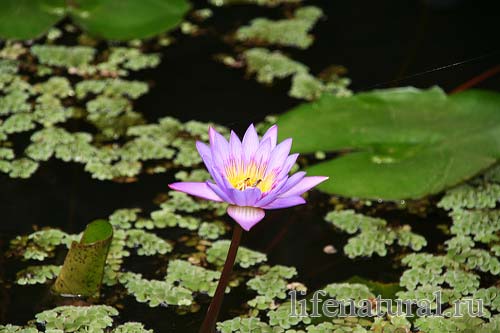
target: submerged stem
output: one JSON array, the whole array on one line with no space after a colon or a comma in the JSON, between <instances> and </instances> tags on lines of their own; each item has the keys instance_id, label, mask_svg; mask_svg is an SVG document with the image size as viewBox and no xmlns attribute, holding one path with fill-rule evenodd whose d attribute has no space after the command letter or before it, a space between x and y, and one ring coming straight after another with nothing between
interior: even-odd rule
<instances>
[{"instance_id":1,"label":"submerged stem","mask_svg":"<svg viewBox=\"0 0 500 333\"><path fill-rule=\"evenodd\" d=\"M232 270L236 257L242 234L242 229L240 225L236 224L233 230L233 235L227 256L214 296L208 309L205 318L199 331L199 333L215 333L215 327L226 288L227 287Z\"/></svg>"}]
</instances>

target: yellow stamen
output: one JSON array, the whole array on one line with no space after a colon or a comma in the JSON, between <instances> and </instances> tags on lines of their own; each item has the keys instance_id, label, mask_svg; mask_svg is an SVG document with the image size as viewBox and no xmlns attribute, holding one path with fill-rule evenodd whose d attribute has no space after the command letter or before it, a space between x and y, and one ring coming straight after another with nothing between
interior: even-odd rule
<instances>
[{"instance_id":1,"label":"yellow stamen","mask_svg":"<svg viewBox=\"0 0 500 333\"><path fill-rule=\"evenodd\" d=\"M233 160L226 168L226 176L230 184L236 189L240 190L244 190L248 188L259 188L263 193L268 192L271 188L273 184L274 178L272 175L265 175L266 169L266 165L258 165L252 161L249 165L243 166L242 163L237 163Z\"/></svg>"}]
</instances>

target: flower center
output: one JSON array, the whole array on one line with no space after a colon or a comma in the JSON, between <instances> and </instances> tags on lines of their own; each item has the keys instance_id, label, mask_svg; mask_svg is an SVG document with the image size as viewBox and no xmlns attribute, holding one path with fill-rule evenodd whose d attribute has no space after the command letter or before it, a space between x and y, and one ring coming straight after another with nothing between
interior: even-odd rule
<instances>
[{"instance_id":1,"label":"flower center","mask_svg":"<svg viewBox=\"0 0 500 333\"><path fill-rule=\"evenodd\" d=\"M245 190L249 188L259 188L262 193L268 192L272 188L274 177L271 175L265 175L266 166L258 165L251 163L247 166L232 164L226 167L226 176L230 184L236 189L241 191Z\"/></svg>"}]
</instances>

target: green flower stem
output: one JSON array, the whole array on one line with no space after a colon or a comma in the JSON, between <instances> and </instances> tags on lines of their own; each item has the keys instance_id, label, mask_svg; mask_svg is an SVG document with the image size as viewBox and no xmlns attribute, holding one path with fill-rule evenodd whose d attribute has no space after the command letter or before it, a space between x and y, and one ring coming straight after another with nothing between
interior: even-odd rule
<instances>
[{"instance_id":1,"label":"green flower stem","mask_svg":"<svg viewBox=\"0 0 500 333\"><path fill-rule=\"evenodd\" d=\"M243 230L237 223L235 225L232 238L228 253L214 296L206 314L205 318L201 327L199 333L214 333L217 320L224 295L232 270L235 261Z\"/></svg>"}]
</instances>

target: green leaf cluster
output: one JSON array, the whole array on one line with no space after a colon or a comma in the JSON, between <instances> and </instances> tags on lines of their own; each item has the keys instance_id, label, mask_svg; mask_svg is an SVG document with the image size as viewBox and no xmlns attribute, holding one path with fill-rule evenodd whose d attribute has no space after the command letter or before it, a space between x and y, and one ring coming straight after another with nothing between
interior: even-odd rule
<instances>
[{"instance_id":1,"label":"green leaf cluster","mask_svg":"<svg viewBox=\"0 0 500 333\"><path fill-rule=\"evenodd\" d=\"M295 276L297 272L295 268L278 265L274 266L269 266L265 265L260 267L257 275L253 278L247 281L247 286L252 290L257 292L258 296L247 302L252 307L261 310L272 308L273 304L275 298L283 300L287 297L288 285L288 280Z\"/></svg>"},{"instance_id":2,"label":"green leaf cluster","mask_svg":"<svg viewBox=\"0 0 500 333\"><path fill-rule=\"evenodd\" d=\"M294 3L299 3L303 0L209 0L209 2L215 6L219 6L217 7L224 6L244 4L253 4L261 6L271 7L275 7L281 5L281 4Z\"/></svg>"},{"instance_id":3,"label":"green leaf cluster","mask_svg":"<svg viewBox=\"0 0 500 333\"><path fill-rule=\"evenodd\" d=\"M150 37L174 28L181 22L184 15L190 8L189 4L183 0L149 0L140 4L135 1L123 0L76 1L72 2L66 2L62 0L39 0L35 1L23 0L4 0L0 8L0 37L11 39L32 39L37 38L48 32L50 28L68 16L85 31L94 36L116 40L125 40Z\"/></svg>"},{"instance_id":4,"label":"green leaf cluster","mask_svg":"<svg viewBox=\"0 0 500 333\"><path fill-rule=\"evenodd\" d=\"M112 329L113 323L113 318L119 314L115 308L104 305L94 305L90 306L61 306L38 313L35 317L36 319L25 326L5 325L0 325L0 332L7 333L39 333L44 332L49 333L62 333L66 332L85 333L103 333L107 332L116 333L153 333L153 330L147 330L143 324L135 322L126 322ZM43 331L38 331L39 327Z\"/></svg>"},{"instance_id":5,"label":"green leaf cluster","mask_svg":"<svg viewBox=\"0 0 500 333\"><path fill-rule=\"evenodd\" d=\"M413 233L410 226L406 225L395 227L388 226L385 220L355 213L353 210L344 210L342 211L331 211L326 215L325 220L331 223L341 230L351 234L360 233L355 236L350 238L344 248L344 251L349 258L355 258L361 256L371 256L375 253L381 256L387 256L387 247L396 243L401 246L408 247L417 252L427 245L425 238L420 235Z\"/></svg>"},{"instance_id":6,"label":"green leaf cluster","mask_svg":"<svg viewBox=\"0 0 500 333\"><path fill-rule=\"evenodd\" d=\"M289 92L289 96L296 98L308 100L313 100L318 98L324 93L329 93L338 96L348 96L351 94L347 87L350 82L348 79L338 77L337 75L332 76L325 82L315 77L309 72L309 68L302 63L292 60L280 51L273 51L263 48L252 48L242 52L247 64L247 73L250 75L256 74L256 80L261 83L266 84L271 84L277 79L283 79L288 77L292 77L292 84Z\"/></svg>"},{"instance_id":7,"label":"green leaf cluster","mask_svg":"<svg viewBox=\"0 0 500 333\"><path fill-rule=\"evenodd\" d=\"M439 87L423 90L412 88L396 88L356 94L350 97L340 98L325 93L318 101L301 105L279 117L280 139L294 136L294 151L300 153L314 153L318 151L342 154L334 158L324 160L305 169L309 175L329 176L331 180L321 184L318 188L329 193L355 198L396 200L421 198L427 195L438 193L473 177L496 163L500 152L499 135L500 114L497 110L500 104L500 94L486 91L471 90L447 96ZM498 185L489 185L474 195L464 187L454 190L454 197L472 196L468 200L482 200L481 196L498 197ZM491 201L482 204L492 205Z\"/></svg>"},{"instance_id":8,"label":"green leaf cluster","mask_svg":"<svg viewBox=\"0 0 500 333\"><path fill-rule=\"evenodd\" d=\"M253 19L249 25L239 28L236 33L236 38L240 41L248 41L275 45L295 47L302 49L308 48L313 42L313 38L309 33L316 23L323 15L322 10L317 7L311 6L306 6L296 10L293 18L274 21L264 18L259 18Z\"/></svg>"},{"instance_id":9,"label":"green leaf cluster","mask_svg":"<svg viewBox=\"0 0 500 333\"><path fill-rule=\"evenodd\" d=\"M243 268L247 268L263 262L267 261L267 257L265 254L255 251L254 251L242 246L240 246L237 254L235 264ZM228 253L230 244L230 240L220 240L213 243L211 247L206 252L208 262L217 266L222 266L224 263Z\"/></svg>"}]
</instances>

